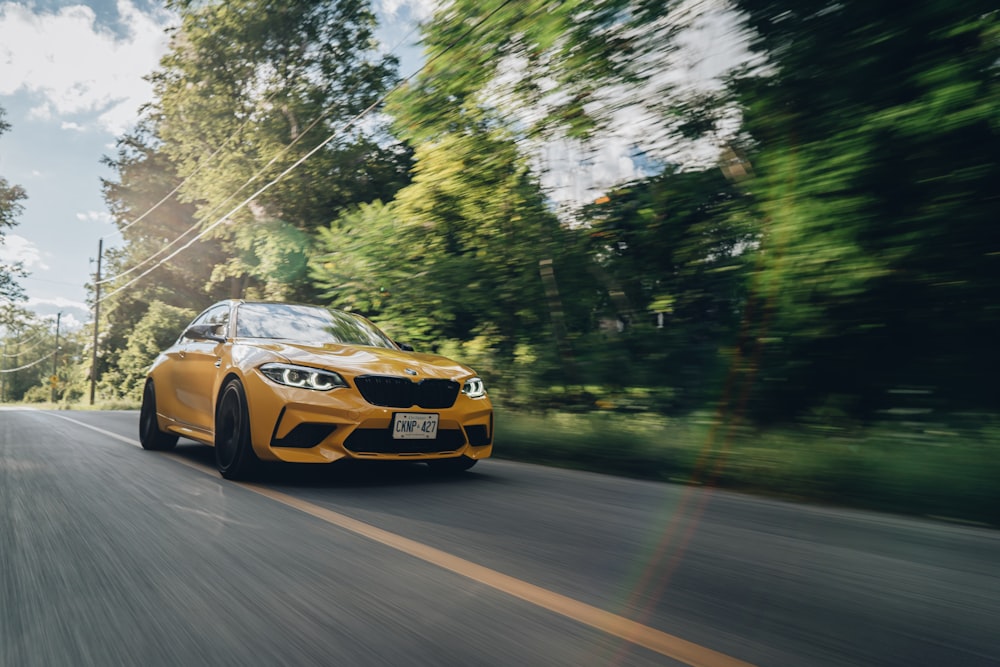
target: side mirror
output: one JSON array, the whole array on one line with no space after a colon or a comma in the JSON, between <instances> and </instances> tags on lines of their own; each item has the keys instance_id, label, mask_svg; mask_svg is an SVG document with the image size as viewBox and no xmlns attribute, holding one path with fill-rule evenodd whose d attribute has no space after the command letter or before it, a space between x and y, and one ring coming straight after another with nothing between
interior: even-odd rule
<instances>
[{"instance_id":1,"label":"side mirror","mask_svg":"<svg viewBox=\"0 0 1000 667\"><path fill-rule=\"evenodd\" d=\"M413 347L413 346L407 343L397 343L397 344L401 350L410 352L414 352L415 351Z\"/></svg>"},{"instance_id":2,"label":"side mirror","mask_svg":"<svg viewBox=\"0 0 1000 667\"><path fill-rule=\"evenodd\" d=\"M219 343L224 343L226 339L216 334L214 325L203 324L189 326L184 332L183 337L195 340L202 340L213 341Z\"/></svg>"}]
</instances>

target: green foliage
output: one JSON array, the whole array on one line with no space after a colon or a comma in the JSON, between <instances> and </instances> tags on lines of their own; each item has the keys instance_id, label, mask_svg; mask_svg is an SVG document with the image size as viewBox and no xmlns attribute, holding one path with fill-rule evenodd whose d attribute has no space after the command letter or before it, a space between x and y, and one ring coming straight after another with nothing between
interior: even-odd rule
<instances>
[{"instance_id":1,"label":"green foliage","mask_svg":"<svg viewBox=\"0 0 1000 667\"><path fill-rule=\"evenodd\" d=\"M495 456L650 479L743 490L773 496L1000 525L1000 492L995 482L1000 466L994 450L1000 439L1000 425L993 414L969 414L951 424L887 419L866 427L831 428L828 422L760 429L743 424L721 413L696 412L677 419L649 413L626 415L609 412L527 414L498 411Z\"/></svg>"},{"instance_id":2,"label":"green foliage","mask_svg":"<svg viewBox=\"0 0 1000 667\"><path fill-rule=\"evenodd\" d=\"M105 373L101 380L100 386L102 397L106 398L140 400L146 372L161 351L172 345L182 330L198 314L194 310L175 307L156 301L150 303L145 313L128 336L126 344L118 357L116 367Z\"/></svg>"},{"instance_id":3,"label":"green foliage","mask_svg":"<svg viewBox=\"0 0 1000 667\"><path fill-rule=\"evenodd\" d=\"M53 341L49 339L48 323L38 320L33 314L7 304L0 312L4 335L0 344L0 389L5 400L16 401L21 400L32 385L40 384L43 377L47 378L52 368L49 358L52 352Z\"/></svg>"},{"instance_id":4,"label":"green foliage","mask_svg":"<svg viewBox=\"0 0 1000 667\"><path fill-rule=\"evenodd\" d=\"M34 402L64 399L72 394L70 387L73 375L82 368L81 359L85 344L81 332L61 330L56 352L55 321L40 318L24 308L8 303L0 307L0 399L11 401L25 400ZM57 381L52 382L53 375Z\"/></svg>"},{"instance_id":5,"label":"green foliage","mask_svg":"<svg viewBox=\"0 0 1000 667\"><path fill-rule=\"evenodd\" d=\"M22 400L27 403L44 403L50 401L50 392L44 385L35 385L25 392Z\"/></svg>"},{"instance_id":6,"label":"green foliage","mask_svg":"<svg viewBox=\"0 0 1000 667\"><path fill-rule=\"evenodd\" d=\"M16 219L23 209L22 201L27 197L24 189L19 186L9 184L6 179L0 176L0 246L3 245L5 232L17 224ZM17 278L26 276L21 263L17 262L11 265L0 262L0 303L24 300L25 296L22 288L17 282ZM4 121L5 111L0 106L0 136L10 128L9 124Z\"/></svg>"},{"instance_id":7,"label":"green foliage","mask_svg":"<svg viewBox=\"0 0 1000 667\"><path fill-rule=\"evenodd\" d=\"M147 122L118 140L116 156L104 158L104 163L115 172L116 178L102 180L104 198L125 241L123 247L106 251L102 271L105 282L101 287L101 354L98 359L98 378L110 371L117 376L132 371L118 367L119 359L139 321L147 312L150 303L159 301L175 307L200 309L229 294L230 284L210 283L215 268L225 263L225 251L218 240L206 239L193 244L176 258L156 267L157 263L192 239L197 231L194 206L180 201L175 189L181 179L174 165L163 151Z\"/></svg>"},{"instance_id":8,"label":"green foliage","mask_svg":"<svg viewBox=\"0 0 1000 667\"><path fill-rule=\"evenodd\" d=\"M847 412L870 416L891 406L891 389L909 386L934 387L943 405L992 404L992 385L1000 366L993 347L1000 336L1000 311L995 305L1000 282L1000 202L995 193L1000 170L1000 89L998 11L988 2L927 2L898 13L888 2L795 3L749 0L735 3L752 29L752 47L766 58L768 67L742 74L733 85L745 112L745 126L751 137L755 178L749 185L757 213L765 222L762 252L755 279L754 360L749 366L758 415L785 418L832 395L848 397Z\"/></svg>"},{"instance_id":9,"label":"green foliage","mask_svg":"<svg viewBox=\"0 0 1000 667\"><path fill-rule=\"evenodd\" d=\"M562 134L585 139L609 124L611 111L634 84L649 77L648 56L670 48L670 38L675 28L666 26L661 21L677 3L654 2L565 0L554 4L545 0L456 0L443 6L422 31L428 64L422 75L397 96L389 111L397 120L397 131L417 141L433 140L477 121L481 110L503 107L496 117L501 117L526 106L540 109L526 129L531 134Z\"/></svg>"},{"instance_id":10,"label":"green foliage","mask_svg":"<svg viewBox=\"0 0 1000 667\"><path fill-rule=\"evenodd\" d=\"M746 283L757 241L755 223L745 212L746 200L717 170L681 172L669 168L656 177L622 187L584 211L592 254L597 259L594 269L606 289L596 308L607 330L620 321L625 327L624 335L590 335L584 342L593 361L584 365L600 372L589 381L612 385L655 386L664 384L690 394L683 399L688 409L702 404L717 387L709 378L728 363L722 351L733 344L745 301Z\"/></svg>"},{"instance_id":11,"label":"green foliage","mask_svg":"<svg viewBox=\"0 0 1000 667\"><path fill-rule=\"evenodd\" d=\"M145 123L119 140L115 157L105 157L103 162L116 173L116 179L103 179L102 186L105 200L126 242L123 250L107 252L103 272L105 277L122 274L122 278L102 288L104 293L130 282L124 302L132 300L144 303L159 300L177 305L201 299L211 299L219 295L205 289L214 267L226 259L218 241L207 239L193 244L175 259L167 262L145 277L141 275L194 237L197 225L194 205L181 201L176 191L178 183L183 180L149 123ZM133 320L126 320L129 325L135 324Z\"/></svg>"},{"instance_id":12,"label":"green foliage","mask_svg":"<svg viewBox=\"0 0 1000 667\"><path fill-rule=\"evenodd\" d=\"M276 246L288 240L290 227L306 234L325 224L351 205L393 195L405 177L408 153L404 148L389 146L369 122L363 127L351 122L376 101L395 80L395 59L375 53L373 38L374 18L366 0L329 2L242 0L235 2L191 2L180 0L170 3L182 19L159 71L151 75L157 97L149 114L161 149L184 182L180 199L196 204L195 217L205 228L228 216L228 223L213 230L224 251L210 280L230 280L233 296L243 295L248 287L266 295L297 293L308 296L301 284L302 257L292 257L306 247L299 237L292 241L296 249L288 253ZM316 152L292 171L292 165L316 148ZM252 204L237 210L252 195ZM268 240L278 230L281 237Z\"/></svg>"},{"instance_id":13,"label":"green foliage","mask_svg":"<svg viewBox=\"0 0 1000 667\"><path fill-rule=\"evenodd\" d=\"M209 284L225 284L231 281L242 282L244 286L240 290L240 296L276 300L295 299L296 289L300 289L306 273L306 264L311 244L311 237L291 224L275 219L260 219L252 226L239 226L232 234L230 247L233 254L229 260L216 266Z\"/></svg>"},{"instance_id":14,"label":"green foliage","mask_svg":"<svg viewBox=\"0 0 1000 667\"><path fill-rule=\"evenodd\" d=\"M377 200L346 212L332 224L317 231L316 244L318 251L310 265L310 275L320 290L320 296L333 306L377 317L385 308L395 286L405 284L420 272L399 258L405 257L406 248L402 228L392 206Z\"/></svg>"},{"instance_id":15,"label":"green foliage","mask_svg":"<svg viewBox=\"0 0 1000 667\"><path fill-rule=\"evenodd\" d=\"M539 260L555 258L560 266L573 254L571 238L545 206L537 186L512 142L500 132L486 130L454 135L417 147L413 184L403 189L391 205L376 203L347 214L318 234L318 253L311 265L311 275L321 293L333 305L360 310L382 323L403 340L428 346L445 339L467 340L488 335L494 353L509 358L519 341L528 342L544 337L548 318L543 284L539 275Z\"/></svg>"}]
</instances>

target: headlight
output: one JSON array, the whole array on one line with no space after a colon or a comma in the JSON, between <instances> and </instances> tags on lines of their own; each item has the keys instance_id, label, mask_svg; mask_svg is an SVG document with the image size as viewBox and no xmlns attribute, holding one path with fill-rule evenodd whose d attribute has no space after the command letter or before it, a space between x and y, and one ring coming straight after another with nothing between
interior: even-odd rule
<instances>
[{"instance_id":1,"label":"headlight","mask_svg":"<svg viewBox=\"0 0 1000 667\"><path fill-rule=\"evenodd\" d=\"M260 372L276 383L288 386L323 391L327 391L339 387L348 387L347 383L340 375L335 372L300 366L278 363L269 363L260 367Z\"/></svg>"},{"instance_id":2,"label":"headlight","mask_svg":"<svg viewBox=\"0 0 1000 667\"><path fill-rule=\"evenodd\" d=\"M466 380L462 388L462 392L471 398L480 398L486 395L486 390L482 379L478 377L473 377L473 378Z\"/></svg>"}]
</instances>

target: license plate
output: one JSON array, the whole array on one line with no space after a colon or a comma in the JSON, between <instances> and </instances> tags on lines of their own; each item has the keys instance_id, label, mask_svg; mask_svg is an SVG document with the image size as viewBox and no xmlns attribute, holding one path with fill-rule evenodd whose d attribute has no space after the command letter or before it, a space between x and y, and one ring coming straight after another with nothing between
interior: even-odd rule
<instances>
[{"instance_id":1,"label":"license plate","mask_svg":"<svg viewBox=\"0 0 1000 667\"><path fill-rule=\"evenodd\" d=\"M394 439L436 439L439 415L422 413L395 413L392 422L392 434Z\"/></svg>"}]
</instances>

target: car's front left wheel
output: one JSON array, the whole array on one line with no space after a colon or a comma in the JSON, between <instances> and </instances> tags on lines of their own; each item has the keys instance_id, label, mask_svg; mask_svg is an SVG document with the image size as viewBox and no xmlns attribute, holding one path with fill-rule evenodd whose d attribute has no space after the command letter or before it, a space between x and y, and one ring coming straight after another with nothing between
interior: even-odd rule
<instances>
[{"instance_id":1,"label":"car's front left wheel","mask_svg":"<svg viewBox=\"0 0 1000 667\"><path fill-rule=\"evenodd\" d=\"M249 416L245 391L239 379L233 378L226 385L220 397L215 420L215 450L217 467L221 475L228 479L243 479L250 475L260 462L252 449Z\"/></svg>"},{"instance_id":2,"label":"car's front left wheel","mask_svg":"<svg viewBox=\"0 0 1000 667\"><path fill-rule=\"evenodd\" d=\"M152 380L147 380L143 393L139 422L139 436L142 447L147 450L168 450L174 448L178 440L177 435L164 432L159 429L157 414L155 391Z\"/></svg>"}]
</instances>

